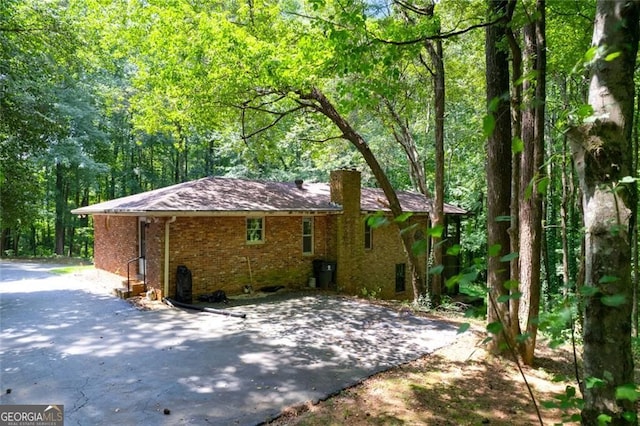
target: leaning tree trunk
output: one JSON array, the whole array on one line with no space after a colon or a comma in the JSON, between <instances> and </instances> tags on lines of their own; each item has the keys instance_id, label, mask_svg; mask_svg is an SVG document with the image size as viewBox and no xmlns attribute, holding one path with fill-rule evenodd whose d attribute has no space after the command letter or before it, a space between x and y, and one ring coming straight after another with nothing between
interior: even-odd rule
<instances>
[{"instance_id":1,"label":"leaning tree trunk","mask_svg":"<svg viewBox=\"0 0 640 426\"><path fill-rule=\"evenodd\" d=\"M330 119L342 132L342 137L350 142L361 154L375 177L378 184L386 196L393 217L398 218L402 216L402 209L396 193L388 178L364 139L340 114L333 105L319 89L315 88L309 93L301 94L302 99L311 100L314 104L310 106ZM400 234L407 257L412 276L412 285L414 301L418 301L422 292L425 274L424 268L420 268L418 259L412 249L413 241L412 232L402 232L410 226L407 222L399 220L394 222L400 227Z\"/></svg>"},{"instance_id":2,"label":"leaning tree trunk","mask_svg":"<svg viewBox=\"0 0 640 426\"><path fill-rule=\"evenodd\" d=\"M628 399L616 399L623 386L634 386L634 372L631 345L631 323L632 297L631 274L630 219L636 208L630 181L631 165L631 129L633 117L634 71L638 46L640 1L597 0L593 45L600 49L590 71L589 103L594 111L594 121L571 130L573 156L583 194L585 240L584 329L584 377L597 380L598 386L587 386L584 390L584 407L582 411L582 425L596 425L603 416L610 417L612 425L637 424L637 415L634 403Z\"/></svg>"}]
</instances>

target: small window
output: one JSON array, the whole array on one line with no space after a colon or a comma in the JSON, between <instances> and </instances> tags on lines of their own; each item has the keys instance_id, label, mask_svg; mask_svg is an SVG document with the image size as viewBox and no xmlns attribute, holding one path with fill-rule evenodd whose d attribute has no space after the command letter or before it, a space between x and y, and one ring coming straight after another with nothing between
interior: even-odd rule
<instances>
[{"instance_id":1,"label":"small window","mask_svg":"<svg viewBox=\"0 0 640 426\"><path fill-rule=\"evenodd\" d=\"M302 248L303 254L313 254L313 217L306 217L302 219Z\"/></svg>"},{"instance_id":2,"label":"small window","mask_svg":"<svg viewBox=\"0 0 640 426\"><path fill-rule=\"evenodd\" d=\"M261 217L257 218L246 218L246 239L247 243L260 243L264 241L264 218Z\"/></svg>"},{"instance_id":3,"label":"small window","mask_svg":"<svg viewBox=\"0 0 640 426\"><path fill-rule=\"evenodd\" d=\"M367 223L369 222L365 220L364 225L364 247L367 251L372 249L372 227Z\"/></svg>"},{"instance_id":4,"label":"small window","mask_svg":"<svg viewBox=\"0 0 640 426\"><path fill-rule=\"evenodd\" d=\"M403 263L395 265L395 288L397 293L404 292L406 288L405 286L406 276L406 264Z\"/></svg>"}]
</instances>

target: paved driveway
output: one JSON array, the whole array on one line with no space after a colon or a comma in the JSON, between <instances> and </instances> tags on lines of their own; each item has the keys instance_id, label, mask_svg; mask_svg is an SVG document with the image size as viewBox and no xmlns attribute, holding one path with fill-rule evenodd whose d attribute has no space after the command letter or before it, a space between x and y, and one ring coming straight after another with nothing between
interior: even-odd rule
<instances>
[{"instance_id":1,"label":"paved driveway","mask_svg":"<svg viewBox=\"0 0 640 426\"><path fill-rule=\"evenodd\" d=\"M259 303L229 308L247 314L247 319L173 309L142 311L108 294L106 290L76 276L55 276L47 271L53 266L2 262L0 266L0 404L64 404L66 425L126 424L145 425L176 424L255 425L277 416L284 407L325 398L378 372L419 357L452 342L456 335L456 327L346 298L312 295L271 302L265 299Z\"/></svg>"}]
</instances>

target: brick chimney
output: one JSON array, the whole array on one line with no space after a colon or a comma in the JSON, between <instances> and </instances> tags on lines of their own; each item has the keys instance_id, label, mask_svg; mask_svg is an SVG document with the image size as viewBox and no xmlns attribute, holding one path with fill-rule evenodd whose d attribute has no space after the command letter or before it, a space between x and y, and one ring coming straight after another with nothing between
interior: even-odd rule
<instances>
[{"instance_id":1,"label":"brick chimney","mask_svg":"<svg viewBox=\"0 0 640 426\"><path fill-rule=\"evenodd\" d=\"M359 171L350 169L333 170L330 175L330 185L331 201L342 206L344 211L337 218L337 232L336 251L337 259L336 278L338 289L342 289L352 294L357 294L360 290L360 272L364 254L364 225L361 216L361 177Z\"/></svg>"},{"instance_id":2,"label":"brick chimney","mask_svg":"<svg viewBox=\"0 0 640 426\"><path fill-rule=\"evenodd\" d=\"M342 206L346 214L351 214L355 213L360 214L361 180L360 172L353 169L341 169L332 171L330 175L330 185L331 201Z\"/></svg>"}]
</instances>

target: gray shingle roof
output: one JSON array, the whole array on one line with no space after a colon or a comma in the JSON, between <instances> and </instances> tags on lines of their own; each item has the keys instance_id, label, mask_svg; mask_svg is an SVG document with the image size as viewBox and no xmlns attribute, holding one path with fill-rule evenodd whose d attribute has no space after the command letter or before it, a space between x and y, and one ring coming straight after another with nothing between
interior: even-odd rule
<instances>
[{"instance_id":1,"label":"gray shingle roof","mask_svg":"<svg viewBox=\"0 0 640 426\"><path fill-rule=\"evenodd\" d=\"M304 183L300 189L294 182L276 182L217 177L207 177L196 180L120 198L76 209L71 212L79 215L98 214L142 215L153 216L182 215L206 215L257 212L268 213L306 212L311 213L337 213L342 210L341 206L331 203L330 190L328 183ZM398 196L404 211L416 213L426 213L431 211L432 202L419 193L398 191ZM386 198L382 190L373 188L362 188L361 199L361 208L365 211L386 210ZM466 214L465 210L445 204L445 213L458 214Z\"/></svg>"}]
</instances>

